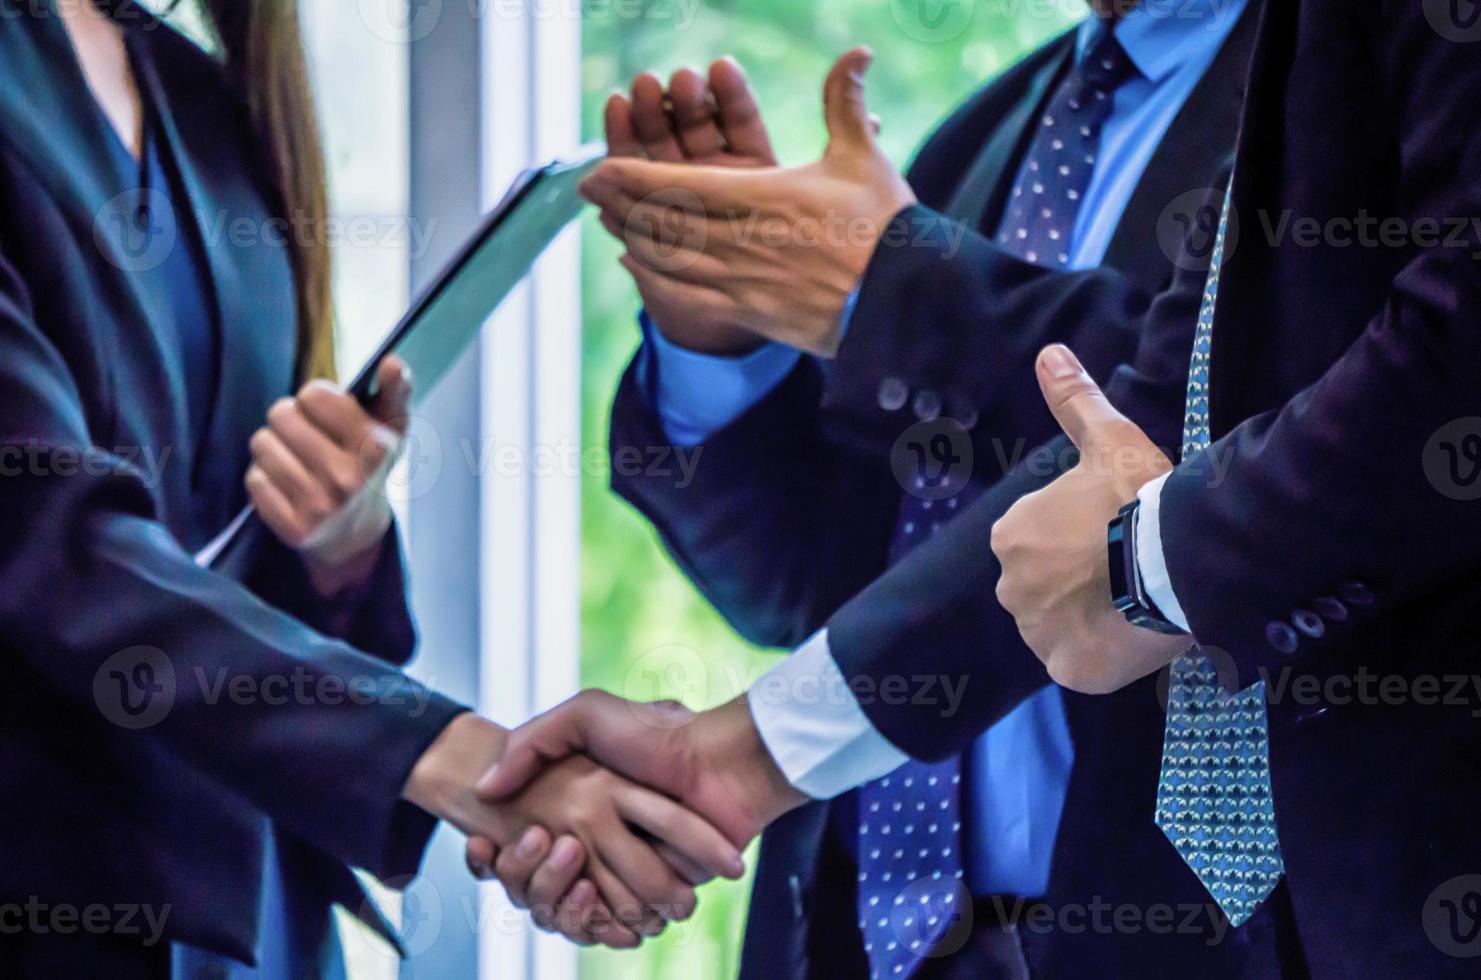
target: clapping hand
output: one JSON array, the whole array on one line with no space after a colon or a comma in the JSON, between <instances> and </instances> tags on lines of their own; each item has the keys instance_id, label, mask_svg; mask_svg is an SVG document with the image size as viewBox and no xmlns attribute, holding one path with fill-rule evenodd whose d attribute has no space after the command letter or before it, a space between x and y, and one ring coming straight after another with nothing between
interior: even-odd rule
<instances>
[{"instance_id":1,"label":"clapping hand","mask_svg":"<svg viewBox=\"0 0 1481 980\"><path fill-rule=\"evenodd\" d=\"M821 356L833 356L840 341L842 315L888 225L898 212L915 201L915 195L876 143L877 126L864 103L863 77L873 55L859 47L841 56L824 83L824 109L829 141L822 159L798 168L741 168L693 159L671 160L673 149L647 150L648 160L619 155L602 163L582 184L582 193L601 210L604 226L627 246L623 262L658 322L677 313L709 328L724 324L732 336L770 339Z\"/></svg>"},{"instance_id":2,"label":"clapping hand","mask_svg":"<svg viewBox=\"0 0 1481 980\"><path fill-rule=\"evenodd\" d=\"M634 80L630 95L615 92L607 102L604 120L610 158L744 170L775 167L777 161L757 103L739 63L726 57L711 64L707 78L692 69L681 69L672 74L667 92L655 74L643 73ZM762 338L719 315L713 307L683 303L683 298L635 273L641 298L656 327L673 343L691 350L720 355L741 353L762 343ZM646 216L634 216L631 230L623 226L628 219L604 209L600 217L607 230L620 240L627 231L658 237L664 233L661 227L638 228ZM635 260L629 253L621 261L632 273Z\"/></svg>"}]
</instances>

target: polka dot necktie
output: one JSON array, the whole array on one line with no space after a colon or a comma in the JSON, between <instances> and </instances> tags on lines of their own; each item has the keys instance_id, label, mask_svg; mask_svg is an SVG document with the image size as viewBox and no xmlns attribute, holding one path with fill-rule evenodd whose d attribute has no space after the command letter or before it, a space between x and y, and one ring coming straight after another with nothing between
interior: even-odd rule
<instances>
[{"instance_id":1,"label":"polka dot necktie","mask_svg":"<svg viewBox=\"0 0 1481 980\"><path fill-rule=\"evenodd\" d=\"M1272 891L1284 871L1273 810L1269 768L1268 736L1263 681L1232 695L1223 688L1213 659L1196 647L1173 663L1169 680L1168 713L1155 821L1235 927L1245 922ZM1211 445L1208 412L1209 371L1213 326L1229 219L1230 195L1226 193L1196 331L1188 387L1183 444L1184 460Z\"/></svg>"},{"instance_id":2,"label":"polka dot necktie","mask_svg":"<svg viewBox=\"0 0 1481 980\"><path fill-rule=\"evenodd\" d=\"M859 923L873 978L885 980L910 976L933 952L963 914L956 906L971 899L962 884L961 827L961 759L954 757L938 763L909 762L891 775L861 787L859 794L858 879ZM1115 90L1137 72L1108 26L1102 26L1097 39L1066 77L1041 116L1017 183L1007 204L997 240L1003 249L1027 261L1052 268L1068 267L1074 224L1094 170L1101 129L1110 113ZM892 564L973 502L979 490L969 482L952 498L931 500L926 493L906 493L889 555Z\"/></svg>"}]
</instances>

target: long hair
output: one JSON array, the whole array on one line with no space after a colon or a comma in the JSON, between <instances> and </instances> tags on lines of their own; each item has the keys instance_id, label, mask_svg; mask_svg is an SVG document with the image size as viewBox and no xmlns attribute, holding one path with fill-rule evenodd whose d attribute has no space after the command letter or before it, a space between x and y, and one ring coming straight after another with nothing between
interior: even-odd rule
<instances>
[{"instance_id":1,"label":"long hair","mask_svg":"<svg viewBox=\"0 0 1481 980\"><path fill-rule=\"evenodd\" d=\"M334 376L334 313L332 299L331 253L327 235L328 205L325 161L303 45L297 0L195 0L210 30L215 34L227 72L245 95L256 134L267 150L275 181L293 228L309 231L287 235L297 294L297 375L300 380Z\"/></svg>"}]
</instances>

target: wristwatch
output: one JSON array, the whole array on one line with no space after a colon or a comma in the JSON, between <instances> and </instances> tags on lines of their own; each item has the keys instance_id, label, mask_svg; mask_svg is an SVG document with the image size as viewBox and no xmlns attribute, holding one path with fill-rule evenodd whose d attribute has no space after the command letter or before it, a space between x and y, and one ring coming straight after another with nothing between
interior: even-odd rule
<instances>
[{"instance_id":1,"label":"wristwatch","mask_svg":"<svg viewBox=\"0 0 1481 980\"><path fill-rule=\"evenodd\" d=\"M1136 556L1136 532L1140 501L1135 499L1120 510L1108 526L1107 540L1112 604L1133 625L1157 632L1172 635L1186 635L1186 631L1169 621L1146 591Z\"/></svg>"}]
</instances>

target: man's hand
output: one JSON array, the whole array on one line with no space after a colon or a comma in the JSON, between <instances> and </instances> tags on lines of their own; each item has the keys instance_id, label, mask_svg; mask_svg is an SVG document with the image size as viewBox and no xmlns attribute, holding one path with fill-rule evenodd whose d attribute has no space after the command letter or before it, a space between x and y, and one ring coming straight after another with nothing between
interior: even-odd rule
<instances>
[{"instance_id":1,"label":"man's hand","mask_svg":"<svg viewBox=\"0 0 1481 980\"><path fill-rule=\"evenodd\" d=\"M821 161L797 168L752 170L625 159L606 160L582 183L583 194L601 209L604 225L628 247L623 261L650 307L687 310L709 322L733 324L753 333L821 356L833 356L839 343L842 314L890 220L916 197L876 144L876 126L864 103L863 78L873 54L861 47L840 57L823 86L829 142Z\"/></svg>"},{"instance_id":2,"label":"man's hand","mask_svg":"<svg viewBox=\"0 0 1481 980\"><path fill-rule=\"evenodd\" d=\"M687 919L695 907L694 885L715 875L737 878L744 872L740 852L715 827L665 796L633 784L585 758L570 758L543 770L518 791L490 804L473 793L473 783L506 752L507 732L476 715L464 714L455 719L416 763L403 792L405 798L463 831L499 846L515 847L534 827L571 837L581 850L588 884L577 882L561 908L537 908L535 918L543 927L555 927L579 942L599 941L620 948L636 946L642 935L657 935L668 921ZM566 862L576 863L567 846L563 849Z\"/></svg>"},{"instance_id":3,"label":"man's hand","mask_svg":"<svg viewBox=\"0 0 1481 980\"><path fill-rule=\"evenodd\" d=\"M672 702L636 703L590 689L512 732L502 759L477 783L476 792L483 801L496 803L519 792L549 766L578 753L677 800L718 828L736 848L743 847L773 820L809 799L790 785L762 743L744 697L697 715Z\"/></svg>"},{"instance_id":4,"label":"man's hand","mask_svg":"<svg viewBox=\"0 0 1481 980\"><path fill-rule=\"evenodd\" d=\"M1037 364L1038 379L1050 410L1082 455L1077 466L1044 489L1021 498L993 528L991 545L1002 566L996 597L1015 618L1020 632L1059 685L1084 693L1096 694L1113 692L1161 668L1190 646L1190 638L1168 636L1131 625L1111 604L1106 536L1108 524L1143 485L1171 469L1171 463L1140 429L1114 409L1071 352L1060 344L1043 350Z\"/></svg>"},{"instance_id":5,"label":"man's hand","mask_svg":"<svg viewBox=\"0 0 1481 980\"><path fill-rule=\"evenodd\" d=\"M630 98L619 91L608 99L604 117L609 156L738 169L775 168L777 161L756 101L739 63L728 57L716 61L709 67L708 80L692 69L680 69L671 76L667 93L657 76L643 72L634 81ZM739 354L760 344L764 339L715 315L714 309L670 304L666 293L650 294L639 283L641 297L655 325L671 342L692 350L719 355ZM622 237L619 221L603 213L603 222L618 238Z\"/></svg>"}]
</instances>

